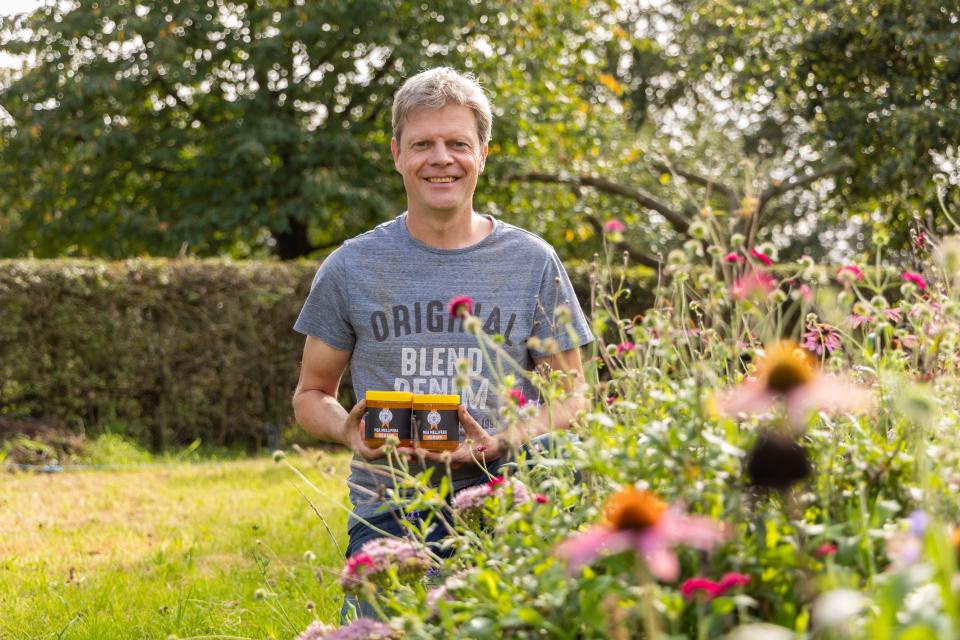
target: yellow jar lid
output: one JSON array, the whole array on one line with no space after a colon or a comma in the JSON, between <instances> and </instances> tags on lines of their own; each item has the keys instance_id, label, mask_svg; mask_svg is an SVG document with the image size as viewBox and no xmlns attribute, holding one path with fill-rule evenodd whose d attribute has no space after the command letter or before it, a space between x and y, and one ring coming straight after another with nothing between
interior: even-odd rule
<instances>
[{"instance_id":1,"label":"yellow jar lid","mask_svg":"<svg viewBox=\"0 0 960 640\"><path fill-rule=\"evenodd\" d=\"M415 394L413 400L414 404L448 404L459 405L461 401L461 396L454 394Z\"/></svg>"},{"instance_id":2,"label":"yellow jar lid","mask_svg":"<svg viewBox=\"0 0 960 640\"><path fill-rule=\"evenodd\" d=\"M384 391L374 391L368 390L365 394L365 398L367 401L382 402L411 402L413 398L413 394L410 392Z\"/></svg>"}]
</instances>

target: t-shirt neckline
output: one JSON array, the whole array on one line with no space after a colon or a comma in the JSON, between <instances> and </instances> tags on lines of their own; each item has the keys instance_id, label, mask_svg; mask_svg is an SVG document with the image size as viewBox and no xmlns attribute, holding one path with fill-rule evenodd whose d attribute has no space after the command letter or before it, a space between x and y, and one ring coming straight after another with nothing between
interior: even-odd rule
<instances>
[{"instance_id":1,"label":"t-shirt neckline","mask_svg":"<svg viewBox=\"0 0 960 640\"><path fill-rule=\"evenodd\" d=\"M418 248L432 253L448 255L467 253L477 250L492 242L502 227L502 223L494 217L488 214L480 214L484 217L492 221L494 226L490 233L478 242L468 246L454 249L444 249L431 246L413 237L410 233L406 223L408 213L404 212L398 216L399 228L401 235L414 246Z\"/></svg>"}]
</instances>

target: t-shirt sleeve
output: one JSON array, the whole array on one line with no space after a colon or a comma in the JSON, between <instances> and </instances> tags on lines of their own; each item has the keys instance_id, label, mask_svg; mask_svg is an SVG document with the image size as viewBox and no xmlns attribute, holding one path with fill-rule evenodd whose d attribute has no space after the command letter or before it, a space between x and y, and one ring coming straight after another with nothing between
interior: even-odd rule
<instances>
[{"instance_id":1,"label":"t-shirt sleeve","mask_svg":"<svg viewBox=\"0 0 960 640\"><path fill-rule=\"evenodd\" d=\"M537 307L534 318L533 336L543 342L550 338L555 339L561 352L589 344L594 338L569 278L557 254L552 250L544 268L537 300ZM543 357L549 355L545 350L531 348L530 352L535 357ZM566 310L558 313L562 307Z\"/></svg>"},{"instance_id":2,"label":"t-shirt sleeve","mask_svg":"<svg viewBox=\"0 0 960 640\"><path fill-rule=\"evenodd\" d=\"M308 296L294 325L294 329L300 333L318 338L334 348L349 351L354 349L356 336L349 317L349 300L346 294L348 290L342 250L338 249L324 260L315 276Z\"/></svg>"}]
</instances>

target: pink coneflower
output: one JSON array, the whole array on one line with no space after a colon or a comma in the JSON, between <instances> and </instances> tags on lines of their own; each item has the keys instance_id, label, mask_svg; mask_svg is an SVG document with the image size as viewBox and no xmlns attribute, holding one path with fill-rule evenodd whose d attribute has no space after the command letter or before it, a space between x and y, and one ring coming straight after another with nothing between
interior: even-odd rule
<instances>
[{"instance_id":1,"label":"pink coneflower","mask_svg":"<svg viewBox=\"0 0 960 640\"><path fill-rule=\"evenodd\" d=\"M722 258L728 263L739 264L745 264L746 260L744 257L735 252L730 252Z\"/></svg>"},{"instance_id":2,"label":"pink coneflower","mask_svg":"<svg viewBox=\"0 0 960 640\"><path fill-rule=\"evenodd\" d=\"M900 322L902 318L902 312L900 308L891 308L884 310L884 314L887 320L893 324L896 324Z\"/></svg>"},{"instance_id":3,"label":"pink coneflower","mask_svg":"<svg viewBox=\"0 0 960 640\"><path fill-rule=\"evenodd\" d=\"M734 416L742 413L753 414L768 413L780 400L784 403L789 421L796 427L804 425L809 412L814 409L832 412L841 412L862 410L870 406L872 397L869 392L839 377L821 375L810 352L791 341L781 341L767 347L757 366L757 374L743 383L718 395L716 399L716 408L723 414Z\"/></svg>"},{"instance_id":4,"label":"pink coneflower","mask_svg":"<svg viewBox=\"0 0 960 640\"><path fill-rule=\"evenodd\" d=\"M861 269L856 264L848 264L850 265L845 265L839 268L837 272L837 279L844 282L847 281L860 281L864 279L864 275Z\"/></svg>"},{"instance_id":5,"label":"pink coneflower","mask_svg":"<svg viewBox=\"0 0 960 640\"><path fill-rule=\"evenodd\" d=\"M527 403L527 399L520 388L511 388L508 393L508 396L514 400L519 407L523 407Z\"/></svg>"},{"instance_id":6,"label":"pink coneflower","mask_svg":"<svg viewBox=\"0 0 960 640\"><path fill-rule=\"evenodd\" d=\"M766 266L769 266L773 264L773 260L768 256L764 253L755 248L751 248L750 252L751 256L759 261Z\"/></svg>"},{"instance_id":7,"label":"pink coneflower","mask_svg":"<svg viewBox=\"0 0 960 640\"><path fill-rule=\"evenodd\" d=\"M740 278L736 280L731 290L732 297L738 300L742 300L753 297L757 295L765 296L771 292L776 288L776 281L771 275L758 271L751 271Z\"/></svg>"},{"instance_id":8,"label":"pink coneflower","mask_svg":"<svg viewBox=\"0 0 960 640\"><path fill-rule=\"evenodd\" d=\"M810 287L806 284L802 284L798 289L798 295L808 302L812 302L814 297L813 292Z\"/></svg>"},{"instance_id":9,"label":"pink coneflower","mask_svg":"<svg viewBox=\"0 0 960 640\"><path fill-rule=\"evenodd\" d=\"M722 591L724 592L732 588L748 585L751 581L751 576L737 572L728 572L722 576L718 584Z\"/></svg>"},{"instance_id":10,"label":"pink coneflower","mask_svg":"<svg viewBox=\"0 0 960 640\"><path fill-rule=\"evenodd\" d=\"M399 568L399 574L405 582L422 575L430 565L426 556L408 540L384 537L371 540L364 544L359 551L347 560L341 580L341 585L345 591L357 590L366 579L378 583L391 567Z\"/></svg>"},{"instance_id":11,"label":"pink coneflower","mask_svg":"<svg viewBox=\"0 0 960 640\"><path fill-rule=\"evenodd\" d=\"M608 234L617 233L623 233L625 230L625 225L620 221L616 219L611 219L604 223L603 228L604 232Z\"/></svg>"},{"instance_id":12,"label":"pink coneflower","mask_svg":"<svg viewBox=\"0 0 960 640\"><path fill-rule=\"evenodd\" d=\"M838 551L838 545L831 543L823 543L817 547L814 551L814 555L820 558L826 557L831 555L835 555Z\"/></svg>"},{"instance_id":13,"label":"pink coneflower","mask_svg":"<svg viewBox=\"0 0 960 640\"><path fill-rule=\"evenodd\" d=\"M804 347L820 356L831 353L840 346L840 334L836 328L826 323L817 323L815 322L808 325L808 330L802 335Z\"/></svg>"},{"instance_id":14,"label":"pink coneflower","mask_svg":"<svg viewBox=\"0 0 960 640\"><path fill-rule=\"evenodd\" d=\"M907 271L902 274L902 280L912 283L918 287L920 291L925 291L927 288L927 283L921 274L914 272Z\"/></svg>"},{"instance_id":15,"label":"pink coneflower","mask_svg":"<svg viewBox=\"0 0 960 640\"><path fill-rule=\"evenodd\" d=\"M865 316L854 313L850 313L852 314L846 319L849 325L852 329L856 329L873 320L870 316Z\"/></svg>"},{"instance_id":16,"label":"pink coneflower","mask_svg":"<svg viewBox=\"0 0 960 640\"><path fill-rule=\"evenodd\" d=\"M451 503L453 509L465 515L470 512L479 512L489 498L503 498L509 493L515 505L531 502L531 497L526 485L516 478L505 478L501 476L495 476L486 483L469 487L458 491L454 496Z\"/></svg>"},{"instance_id":17,"label":"pink coneflower","mask_svg":"<svg viewBox=\"0 0 960 640\"><path fill-rule=\"evenodd\" d=\"M454 318L471 314L473 307L473 299L465 295L459 295L450 299L448 303L448 311L451 318Z\"/></svg>"},{"instance_id":18,"label":"pink coneflower","mask_svg":"<svg viewBox=\"0 0 960 640\"><path fill-rule=\"evenodd\" d=\"M575 572L599 558L604 551L614 554L629 550L644 560L651 574L659 580L674 581L679 575L679 563L672 548L681 544L708 551L727 538L724 526L706 517L685 515L679 507L669 507L652 494L628 486L610 496L605 509L605 521L567 539L557 549L558 555L567 562L570 571Z\"/></svg>"},{"instance_id":19,"label":"pink coneflower","mask_svg":"<svg viewBox=\"0 0 960 640\"><path fill-rule=\"evenodd\" d=\"M628 342L623 342L617 345L616 352L618 357L622 357L626 353L634 351L635 347L634 343L627 341Z\"/></svg>"}]
</instances>

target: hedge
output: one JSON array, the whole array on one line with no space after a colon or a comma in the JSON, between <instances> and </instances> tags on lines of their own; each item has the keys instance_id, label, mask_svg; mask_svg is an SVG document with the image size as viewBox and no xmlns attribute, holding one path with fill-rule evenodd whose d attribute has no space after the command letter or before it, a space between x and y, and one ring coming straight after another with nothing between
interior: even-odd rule
<instances>
[{"instance_id":1,"label":"hedge","mask_svg":"<svg viewBox=\"0 0 960 640\"><path fill-rule=\"evenodd\" d=\"M0 419L29 416L73 431L93 433L119 429L154 449L200 440L209 444L255 447L265 443L265 424L281 428L293 422L290 398L296 383L303 338L291 329L315 272L316 262L139 259L121 262L65 260L0 260L0 398ZM585 308L589 305L589 267L571 264L570 273ZM347 384L345 401L353 400Z\"/></svg>"}]
</instances>

